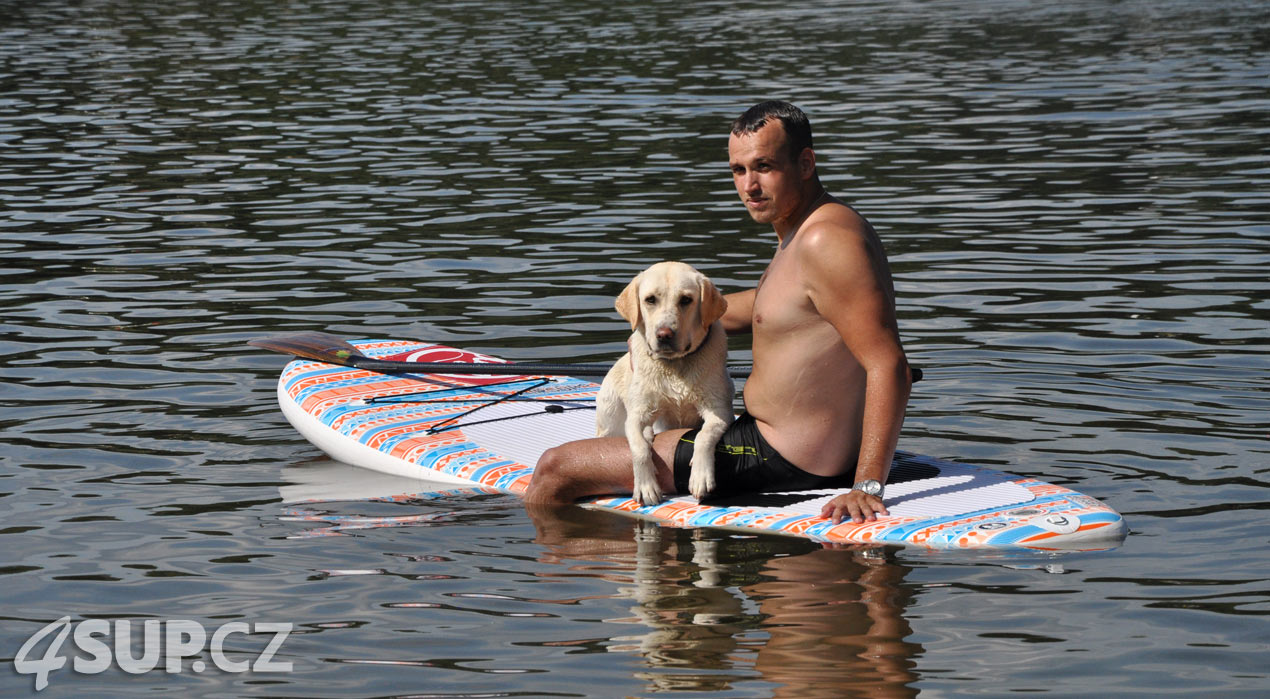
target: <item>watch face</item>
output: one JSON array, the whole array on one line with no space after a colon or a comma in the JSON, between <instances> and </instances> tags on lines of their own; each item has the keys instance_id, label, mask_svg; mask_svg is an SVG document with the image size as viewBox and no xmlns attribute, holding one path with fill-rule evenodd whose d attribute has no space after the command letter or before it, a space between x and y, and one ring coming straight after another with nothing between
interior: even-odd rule
<instances>
[{"instance_id":1,"label":"watch face","mask_svg":"<svg viewBox=\"0 0 1270 699\"><path fill-rule=\"evenodd\" d=\"M866 480L854 485L853 489L862 491L870 495L876 495L880 493L882 489L882 486L880 482L876 480Z\"/></svg>"}]
</instances>

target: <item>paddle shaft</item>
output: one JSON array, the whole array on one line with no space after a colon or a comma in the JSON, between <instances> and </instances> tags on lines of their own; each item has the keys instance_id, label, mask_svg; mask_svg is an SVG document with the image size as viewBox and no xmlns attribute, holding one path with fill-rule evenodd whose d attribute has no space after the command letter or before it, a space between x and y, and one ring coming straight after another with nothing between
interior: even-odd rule
<instances>
[{"instance_id":1,"label":"paddle shaft","mask_svg":"<svg viewBox=\"0 0 1270 699\"><path fill-rule=\"evenodd\" d=\"M390 374L404 373L421 374L446 374L528 375L594 377L606 375L612 365L586 364L490 363L409 362L382 360L365 357L351 357L344 364L356 368ZM730 375L736 378L747 378L751 371L749 367L729 368Z\"/></svg>"},{"instance_id":2,"label":"paddle shaft","mask_svg":"<svg viewBox=\"0 0 1270 699\"><path fill-rule=\"evenodd\" d=\"M565 363L551 364L522 363L488 364L433 362L405 362L373 359L368 357L351 358L342 364L385 374L417 373L463 375L476 374L499 375L525 375L601 377L606 375L612 365L588 364L569 364ZM748 379L753 367L738 367L729 367L728 372L732 378ZM920 368L911 367L912 382L920 381L924 375Z\"/></svg>"},{"instance_id":3,"label":"paddle shaft","mask_svg":"<svg viewBox=\"0 0 1270 699\"><path fill-rule=\"evenodd\" d=\"M303 332L289 335L251 340L248 344L270 350L313 360L388 374L508 375L513 376L535 375L550 376L601 377L607 375L611 364L518 363L406 362L369 358L355 347L337 336L321 332ZM733 378L748 378L751 374L751 367L734 367L727 370ZM922 370L912 367L912 382L922 379Z\"/></svg>"}]
</instances>

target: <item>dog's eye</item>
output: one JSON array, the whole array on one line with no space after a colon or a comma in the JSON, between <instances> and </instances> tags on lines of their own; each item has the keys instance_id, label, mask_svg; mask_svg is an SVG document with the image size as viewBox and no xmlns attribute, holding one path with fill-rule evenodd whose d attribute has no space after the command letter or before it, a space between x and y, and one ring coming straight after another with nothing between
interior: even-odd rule
<instances>
[{"instance_id":1,"label":"dog's eye","mask_svg":"<svg viewBox=\"0 0 1270 699\"><path fill-rule=\"evenodd\" d=\"M656 305L658 299L656 295L650 295L645 297L644 301L646 305L650 305L651 306Z\"/></svg>"},{"instance_id":2,"label":"dog's eye","mask_svg":"<svg viewBox=\"0 0 1270 699\"><path fill-rule=\"evenodd\" d=\"M679 298L679 305L682 307L690 306L693 302L693 298L686 295Z\"/></svg>"}]
</instances>

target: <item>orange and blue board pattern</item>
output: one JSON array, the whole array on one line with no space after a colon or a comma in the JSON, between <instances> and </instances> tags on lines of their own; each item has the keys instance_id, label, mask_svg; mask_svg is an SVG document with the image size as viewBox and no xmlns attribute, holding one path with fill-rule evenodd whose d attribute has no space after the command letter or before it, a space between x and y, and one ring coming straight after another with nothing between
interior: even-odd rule
<instances>
[{"instance_id":1,"label":"orange and blue board pattern","mask_svg":"<svg viewBox=\"0 0 1270 699\"><path fill-rule=\"evenodd\" d=\"M522 494L532 477L534 463L521 463L492 451L465 435L464 425L481 418L475 407L523 389L527 400L564 402L593 400L598 385L569 377L515 377L466 373L393 376L306 360L294 360L280 377L280 399L290 400L342 439L352 440L417 469L420 479L432 471L511 494ZM785 534L839 544L893 544L939 549L1107 549L1118 545L1126 532L1122 516L1098 500L1055 484L899 451L892 473L924 471L926 478L948 473L976 472L1012 482L1024 496L1011 502L967 511L929 516L893 516L862 523L833 523L814 512L783 505L696 502L692 497L675 497L652 506L642 506L628 496L601 497L585 505L658 521L669 526L725 528ZM495 357L430 343L390 340L366 340L353 343L367 356L398 361L454 362L467 364L506 363ZM817 491L804 499L833 497L830 491ZM560 441L591 435L562 435Z\"/></svg>"}]
</instances>

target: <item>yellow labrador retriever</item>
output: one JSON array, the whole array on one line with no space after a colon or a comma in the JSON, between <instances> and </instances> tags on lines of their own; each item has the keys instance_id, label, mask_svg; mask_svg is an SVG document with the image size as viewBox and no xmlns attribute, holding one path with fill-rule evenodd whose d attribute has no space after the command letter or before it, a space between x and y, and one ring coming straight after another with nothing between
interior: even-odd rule
<instances>
[{"instance_id":1,"label":"yellow labrador retriever","mask_svg":"<svg viewBox=\"0 0 1270 699\"><path fill-rule=\"evenodd\" d=\"M662 501L652 459L653 434L669 429L701 427L693 451L688 489L697 499L714 489L714 448L733 418L732 403L734 388L726 366L727 339L719 321L728 305L713 283L693 267L680 262L661 262L638 274L619 295L614 307L632 326L627 353L608 371L597 397L597 436L626 436L633 460L634 498L645 506Z\"/></svg>"}]
</instances>

